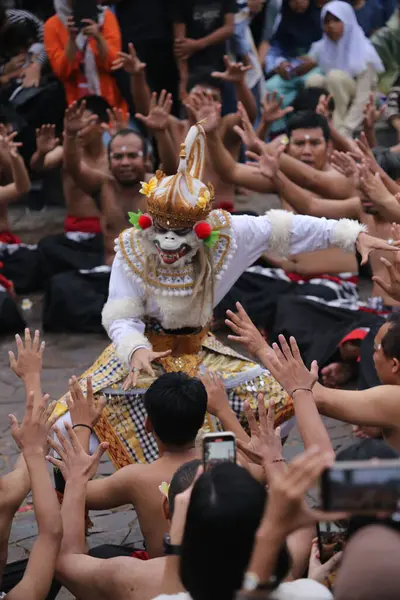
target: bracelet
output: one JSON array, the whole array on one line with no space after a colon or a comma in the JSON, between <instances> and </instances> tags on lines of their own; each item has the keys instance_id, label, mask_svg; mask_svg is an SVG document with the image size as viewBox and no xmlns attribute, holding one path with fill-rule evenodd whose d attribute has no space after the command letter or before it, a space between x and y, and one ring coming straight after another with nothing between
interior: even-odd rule
<instances>
[{"instance_id":1,"label":"bracelet","mask_svg":"<svg viewBox=\"0 0 400 600\"><path fill-rule=\"evenodd\" d=\"M276 459L272 460L272 463L276 463L285 462L287 461L283 458L279 458L281 459Z\"/></svg>"},{"instance_id":2,"label":"bracelet","mask_svg":"<svg viewBox=\"0 0 400 600\"><path fill-rule=\"evenodd\" d=\"M78 427L82 427L86 428L90 430L91 434L95 433L94 432L92 427L86 424L77 424L72 427L73 430Z\"/></svg>"},{"instance_id":3,"label":"bracelet","mask_svg":"<svg viewBox=\"0 0 400 600\"><path fill-rule=\"evenodd\" d=\"M292 397L294 393L298 391L307 391L311 393L312 393L312 389L310 388L303 388L299 387L301 388L297 388L292 391L291 395Z\"/></svg>"}]
</instances>

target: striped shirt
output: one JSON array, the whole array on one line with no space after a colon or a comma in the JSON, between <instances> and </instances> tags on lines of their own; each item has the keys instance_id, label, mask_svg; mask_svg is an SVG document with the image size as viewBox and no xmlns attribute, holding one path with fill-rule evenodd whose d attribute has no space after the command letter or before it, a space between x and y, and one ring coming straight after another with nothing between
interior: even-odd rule
<instances>
[{"instance_id":1,"label":"striped shirt","mask_svg":"<svg viewBox=\"0 0 400 600\"><path fill-rule=\"evenodd\" d=\"M36 34L36 42L42 44L44 43L44 24L40 19L30 12L24 10L16 9L7 9L6 11L7 19L10 24L14 24L23 21L30 21L35 28ZM47 60L47 55L45 50L43 49L35 61L43 65Z\"/></svg>"}]
</instances>

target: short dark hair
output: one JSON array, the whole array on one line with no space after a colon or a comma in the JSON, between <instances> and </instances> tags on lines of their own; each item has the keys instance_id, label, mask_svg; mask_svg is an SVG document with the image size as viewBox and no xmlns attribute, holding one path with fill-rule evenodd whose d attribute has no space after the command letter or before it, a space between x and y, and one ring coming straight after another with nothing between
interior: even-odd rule
<instances>
[{"instance_id":1,"label":"short dark hair","mask_svg":"<svg viewBox=\"0 0 400 600\"><path fill-rule=\"evenodd\" d=\"M391 325L382 340L382 349L384 353L387 358L395 358L400 360L400 314L396 313L392 313L386 321Z\"/></svg>"},{"instance_id":2,"label":"short dark hair","mask_svg":"<svg viewBox=\"0 0 400 600\"><path fill-rule=\"evenodd\" d=\"M302 111L306 111L311 110L315 111L318 105L319 100L322 95L329 96L329 92L325 89L320 87L311 87L309 88L303 88L299 91L294 100L292 104L295 113ZM329 110L333 111L335 107L334 99L331 97L329 104Z\"/></svg>"},{"instance_id":3,"label":"short dark hair","mask_svg":"<svg viewBox=\"0 0 400 600\"><path fill-rule=\"evenodd\" d=\"M212 87L218 89L222 93L224 89L224 85L223 81L219 79L212 76L212 71L208 68L200 68L195 70L191 73L189 75L187 86L187 91L190 92L194 88L199 85L207 87Z\"/></svg>"},{"instance_id":4,"label":"short dark hair","mask_svg":"<svg viewBox=\"0 0 400 600\"><path fill-rule=\"evenodd\" d=\"M144 395L144 403L147 413L156 435L165 445L176 446L183 446L195 440L199 430L203 425L207 406L207 392L202 382L197 378L189 376L181 371L174 373L167 373L158 378L149 388Z\"/></svg>"},{"instance_id":5,"label":"short dark hair","mask_svg":"<svg viewBox=\"0 0 400 600\"><path fill-rule=\"evenodd\" d=\"M251 556L255 535L263 515L266 498L266 491L264 486L253 478L249 472L236 464L230 463L221 463L202 475L194 485L188 510L181 552L181 581L193 600L232 600L236 591L241 588L243 577ZM287 575L290 567L290 560L285 544L279 557L276 570L277 584Z\"/></svg>"},{"instance_id":6,"label":"short dark hair","mask_svg":"<svg viewBox=\"0 0 400 600\"><path fill-rule=\"evenodd\" d=\"M76 102L79 107L84 101L86 104L86 109L92 113L98 116L101 123L109 123L109 116L107 110L113 109L106 99L101 96L95 95L88 95L83 97L82 97Z\"/></svg>"},{"instance_id":7,"label":"short dark hair","mask_svg":"<svg viewBox=\"0 0 400 600\"><path fill-rule=\"evenodd\" d=\"M321 128L325 139L328 143L331 137L329 125L327 119L311 110L306 111L301 111L290 116L287 125L287 136L290 138L293 131L299 129L308 129Z\"/></svg>"},{"instance_id":8,"label":"short dark hair","mask_svg":"<svg viewBox=\"0 0 400 600\"><path fill-rule=\"evenodd\" d=\"M136 135L142 142L144 159L148 157L149 151L149 145L147 139L137 131L131 128L125 128L116 132L111 138L108 144L108 155L110 158L111 148L112 144L115 139L119 137L126 137L130 135Z\"/></svg>"},{"instance_id":9,"label":"short dark hair","mask_svg":"<svg viewBox=\"0 0 400 600\"><path fill-rule=\"evenodd\" d=\"M168 493L168 498L170 515L172 518L174 511L175 499L177 495L182 493L191 486L201 463L200 459L195 459L186 463L185 463L178 468L171 480Z\"/></svg>"}]
</instances>

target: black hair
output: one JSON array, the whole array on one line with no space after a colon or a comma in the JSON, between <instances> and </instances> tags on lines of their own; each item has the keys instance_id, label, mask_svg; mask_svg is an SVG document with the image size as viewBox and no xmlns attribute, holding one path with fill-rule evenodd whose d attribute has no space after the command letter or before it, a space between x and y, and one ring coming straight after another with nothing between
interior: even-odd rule
<instances>
[{"instance_id":1,"label":"black hair","mask_svg":"<svg viewBox=\"0 0 400 600\"><path fill-rule=\"evenodd\" d=\"M387 358L395 358L400 360L400 314L394 313L388 317L387 322L391 325L382 340L382 349L384 353Z\"/></svg>"},{"instance_id":2,"label":"black hair","mask_svg":"<svg viewBox=\"0 0 400 600\"><path fill-rule=\"evenodd\" d=\"M166 373L153 382L144 395L144 404L149 418L155 433L162 443L166 445L179 447L194 442L199 430L203 426L207 405L207 393L203 384L198 378L190 377L181 371L174 373Z\"/></svg>"},{"instance_id":3,"label":"black hair","mask_svg":"<svg viewBox=\"0 0 400 600\"><path fill-rule=\"evenodd\" d=\"M168 493L168 498L170 517L172 518L174 512L175 500L176 496L182 493L191 486L201 463L200 459L195 459L186 463L185 463L178 468L171 480Z\"/></svg>"},{"instance_id":4,"label":"black hair","mask_svg":"<svg viewBox=\"0 0 400 600\"><path fill-rule=\"evenodd\" d=\"M306 111L301 111L290 116L287 125L287 136L290 138L293 131L299 129L307 129L322 128L324 139L328 142L331 136L329 125L327 119L311 110Z\"/></svg>"},{"instance_id":5,"label":"black hair","mask_svg":"<svg viewBox=\"0 0 400 600\"><path fill-rule=\"evenodd\" d=\"M106 99L101 96L97 95L88 95L83 97L81 97L77 102L78 107L84 102L86 103L86 109L95 115L97 115L101 123L109 123L109 116L107 110L113 109Z\"/></svg>"},{"instance_id":6,"label":"black hair","mask_svg":"<svg viewBox=\"0 0 400 600\"><path fill-rule=\"evenodd\" d=\"M319 87L302 88L296 96L292 104L294 111L294 113L304 111L308 111L310 110L315 111L318 105L319 100L322 95L329 96L329 92L323 88ZM335 107L334 99L332 97L329 102L329 110L333 111Z\"/></svg>"},{"instance_id":7,"label":"black hair","mask_svg":"<svg viewBox=\"0 0 400 600\"><path fill-rule=\"evenodd\" d=\"M371 439L366 439L358 441L350 446L339 451L336 456L336 461L366 461L374 459L386 460L399 458L399 453L391 447L381 440ZM361 528L369 525L378 524L386 525L399 530L400 524L395 522L391 519L379 519L372 515L352 515L348 522L346 537L348 540Z\"/></svg>"},{"instance_id":8,"label":"black hair","mask_svg":"<svg viewBox=\"0 0 400 600\"><path fill-rule=\"evenodd\" d=\"M11 57L24 50L28 50L33 42L37 41L37 33L34 24L29 19L23 19L14 23L7 23L2 32L1 48L6 52L7 56Z\"/></svg>"},{"instance_id":9,"label":"black hair","mask_svg":"<svg viewBox=\"0 0 400 600\"><path fill-rule=\"evenodd\" d=\"M266 498L266 491L264 486L253 478L248 471L233 463L221 463L202 475L194 485L188 510L181 552L181 581L193 600L233 600L236 591L241 589L244 574L249 562L254 543L256 533L263 515ZM277 584L286 577L290 567L290 558L285 544L280 553L275 573Z\"/></svg>"},{"instance_id":10,"label":"black hair","mask_svg":"<svg viewBox=\"0 0 400 600\"><path fill-rule=\"evenodd\" d=\"M212 71L208 68L200 68L195 70L191 73L189 75L187 86L187 91L189 92L198 85L208 87L212 87L218 89L222 93L224 89L224 82L221 80L212 76Z\"/></svg>"},{"instance_id":11,"label":"black hair","mask_svg":"<svg viewBox=\"0 0 400 600\"><path fill-rule=\"evenodd\" d=\"M135 130L131 128L125 128L118 131L111 138L108 144L108 156L110 157L112 142L118 137L126 137L130 135L135 135L142 141L143 151L144 158L147 158L149 153L149 145L147 140L142 134Z\"/></svg>"}]
</instances>

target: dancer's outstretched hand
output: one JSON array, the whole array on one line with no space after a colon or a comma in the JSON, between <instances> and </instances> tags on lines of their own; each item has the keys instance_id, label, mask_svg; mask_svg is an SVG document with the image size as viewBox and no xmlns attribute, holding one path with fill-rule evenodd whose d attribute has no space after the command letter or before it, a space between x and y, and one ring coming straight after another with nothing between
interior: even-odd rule
<instances>
[{"instance_id":1,"label":"dancer's outstretched hand","mask_svg":"<svg viewBox=\"0 0 400 600\"><path fill-rule=\"evenodd\" d=\"M371 236L364 232L361 232L358 237L356 242L356 246L362 258L361 265L363 265L367 263L369 255L373 250L386 251L399 252L400 241L395 241L391 244L381 239Z\"/></svg>"},{"instance_id":2,"label":"dancer's outstretched hand","mask_svg":"<svg viewBox=\"0 0 400 600\"><path fill-rule=\"evenodd\" d=\"M228 319L225 320L226 325L237 335L229 335L228 337L230 340L242 343L252 355L258 356L262 350L269 349L268 345L263 337L249 317L241 304L237 301L236 306L238 311L236 314L229 310L226 312Z\"/></svg>"},{"instance_id":3,"label":"dancer's outstretched hand","mask_svg":"<svg viewBox=\"0 0 400 600\"><path fill-rule=\"evenodd\" d=\"M155 373L152 367L152 362L165 357L171 354L171 350L163 352L155 352L146 348L140 348L135 351L131 360L131 370L123 385L123 389L126 390L136 387L140 373L144 371L150 376L155 377Z\"/></svg>"}]
</instances>

